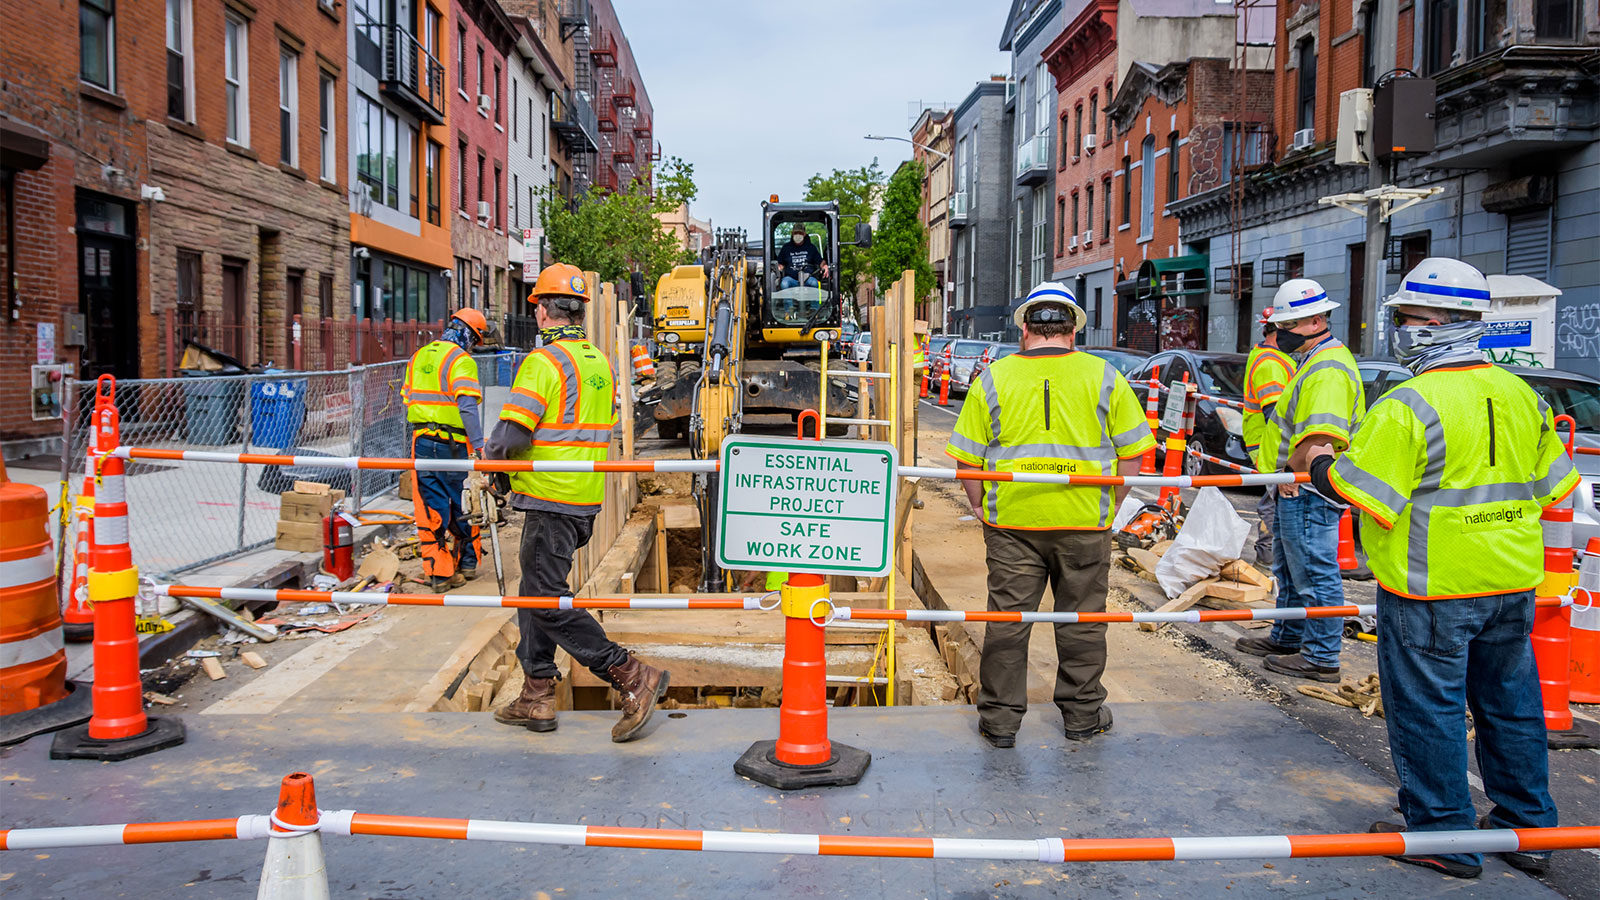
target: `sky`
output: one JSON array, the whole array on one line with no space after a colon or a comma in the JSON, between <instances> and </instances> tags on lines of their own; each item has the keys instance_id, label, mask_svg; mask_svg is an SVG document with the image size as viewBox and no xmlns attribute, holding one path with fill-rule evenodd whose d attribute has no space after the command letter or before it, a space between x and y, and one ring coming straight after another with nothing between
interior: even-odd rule
<instances>
[{"instance_id":1,"label":"sky","mask_svg":"<svg viewBox=\"0 0 1600 900\"><path fill-rule=\"evenodd\" d=\"M802 200L805 180L815 173L867 165L876 156L886 175L912 154L910 143L863 140L866 133L909 137L908 103L922 102L932 106L960 103L976 83L1009 69L1008 56L996 50L1009 5L1005 0L701 0L612 0L637 62L654 110L655 133L665 156L678 156L693 164L699 194L690 211L720 227L740 227L759 232L761 201L776 192L782 200Z\"/></svg>"}]
</instances>

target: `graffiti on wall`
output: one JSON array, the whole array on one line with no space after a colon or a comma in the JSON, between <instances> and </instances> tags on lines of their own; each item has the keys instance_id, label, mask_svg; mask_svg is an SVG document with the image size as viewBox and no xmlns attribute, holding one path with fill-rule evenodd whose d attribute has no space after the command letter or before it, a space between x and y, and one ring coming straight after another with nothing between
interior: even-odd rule
<instances>
[{"instance_id":1,"label":"graffiti on wall","mask_svg":"<svg viewBox=\"0 0 1600 900\"><path fill-rule=\"evenodd\" d=\"M1582 358L1600 358L1600 302L1567 306L1560 310L1556 330L1557 353Z\"/></svg>"},{"instance_id":2,"label":"graffiti on wall","mask_svg":"<svg viewBox=\"0 0 1600 900\"><path fill-rule=\"evenodd\" d=\"M1520 366L1530 368L1545 368L1544 363L1537 354L1526 348L1485 348L1484 352L1489 359L1498 364Z\"/></svg>"}]
</instances>

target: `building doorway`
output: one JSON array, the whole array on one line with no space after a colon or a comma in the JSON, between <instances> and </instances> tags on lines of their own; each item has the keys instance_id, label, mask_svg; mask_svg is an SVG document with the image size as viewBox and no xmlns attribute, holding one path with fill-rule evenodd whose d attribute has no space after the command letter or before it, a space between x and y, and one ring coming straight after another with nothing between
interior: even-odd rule
<instances>
[{"instance_id":1,"label":"building doorway","mask_svg":"<svg viewBox=\"0 0 1600 900\"><path fill-rule=\"evenodd\" d=\"M85 316L86 342L81 375L88 380L107 373L119 378L138 378L140 359L135 234L135 213L132 205L103 195L79 192L76 203L78 254L79 311Z\"/></svg>"},{"instance_id":2,"label":"building doorway","mask_svg":"<svg viewBox=\"0 0 1600 900\"><path fill-rule=\"evenodd\" d=\"M1349 325L1346 343L1355 354L1363 353L1362 337L1365 329L1366 257L1366 244L1349 245L1350 294L1348 307L1349 311ZM1382 353L1384 348L1374 348L1374 353Z\"/></svg>"},{"instance_id":3,"label":"building doorway","mask_svg":"<svg viewBox=\"0 0 1600 900\"><path fill-rule=\"evenodd\" d=\"M221 350L242 363L248 363L246 356L248 325L248 310L246 300L246 271L247 263L241 260L225 259L222 268L223 277Z\"/></svg>"}]
</instances>

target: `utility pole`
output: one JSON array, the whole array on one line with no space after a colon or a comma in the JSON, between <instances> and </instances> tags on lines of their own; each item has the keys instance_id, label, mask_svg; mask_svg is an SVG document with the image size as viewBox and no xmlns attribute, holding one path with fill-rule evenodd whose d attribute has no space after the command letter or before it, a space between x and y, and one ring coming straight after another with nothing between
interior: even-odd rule
<instances>
[{"instance_id":1,"label":"utility pole","mask_svg":"<svg viewBox=\"0 0 1600 900\"><path fill-rule=\"evenodd\" d=\"M1388 223L1383 219L1383 203L1369 202L1366 209L1367 225L1364 257L1365 269L1363 278L1361 356L1383 355L1387 349L1379 339L1387 333L1386 324L1380 320L1380 299L1385 295L1386 255L1389 233ZM1373 69L1375 79L1380 79L1396 67L1396 46L1398 38L1398 0L1378 0L1378 10L1374 23L1378 33L1366 37L1373 49ZM1369 189L1377 189L1385 184L1390 157L1373 145L1369 165Z\"/></svg>"}]
</instances>

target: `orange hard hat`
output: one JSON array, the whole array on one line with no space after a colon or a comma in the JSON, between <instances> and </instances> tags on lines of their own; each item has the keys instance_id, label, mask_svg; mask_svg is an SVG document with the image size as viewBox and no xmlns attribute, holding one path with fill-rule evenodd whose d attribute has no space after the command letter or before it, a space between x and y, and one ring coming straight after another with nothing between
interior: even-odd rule
<instances>
[{"instance_id":1,"label":"orange hard hat","mask_svg":"<svg viewBox=\"0 0 1600 900\"><path fill-rule=\"evenodd\" d=\"M571 264L555 263L542 270L529 296L529 302L535 302L542 296L570 296L581 300L586 303L590 301L590 293L587 281L581 270Z\"/></svg>"},{"instance_id":2,"label":"orange hard hat","mask_svg":"<svg viewBox=\"0 0 1600 900\"><path fill-rule=\"evenodd\" d=\"M473 308L462 308L452 314L452 319L460 321L470 329L481 340L485 339L488 329L487 319L481 311Z\"/></svg>"}]
</instances>

